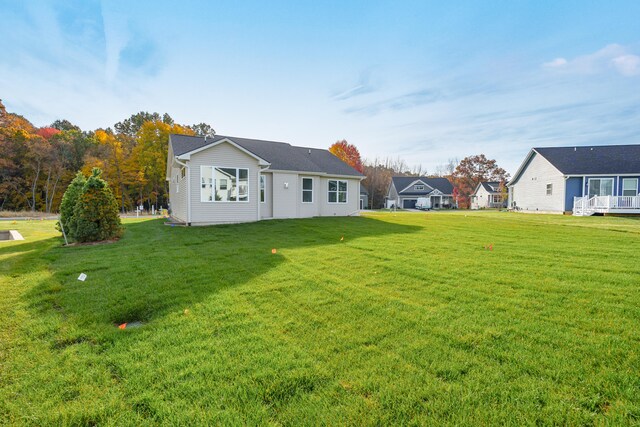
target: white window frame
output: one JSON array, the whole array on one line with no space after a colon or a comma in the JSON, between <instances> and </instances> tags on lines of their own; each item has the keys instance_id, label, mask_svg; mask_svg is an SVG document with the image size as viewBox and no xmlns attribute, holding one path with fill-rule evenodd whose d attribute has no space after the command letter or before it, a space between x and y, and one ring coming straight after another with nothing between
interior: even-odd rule
<instances>
[{"instance_id":1,"label":"white window frame","mask_svg":"<svg viewBox=\"0 0 640 427\"><path fill-rule=\"evenodd\" d=\"M259 187L259 195L260 203L266 203L266 177L264 174L260 174Z\"/></svg>"},{"instance_id":2,"label":"white window frame","mask_svg":"<svg viewBox=\"0 0 640 427\"><path fill-rule=\"evenodd\" d=\"M548 196L552 196L553 194L553 183L547 183L546 186L546 195Z\"/></svg>"},{"instance_id":3,"label":"white window frame","mask_svg":"<svg viewBox=\"0 0 640 427\"><path fill-rule=\"evenodd\" d=\"M302 199L302 203L307 204L312 204L314 201L314 182L313 178L309 177L302 177L302 183L301 188L302 194L301 192ZM311 190L308 190L304 188L304 184L305 180L307 180L311 181ZM311 194L311 201L306 201L305 203L304 198L305 192L310 192Z\"/></svg>"},{"instance_id":4,"label":"white window frame","mask_svg":"<svg viewBox=\"0 0 640 427\"><path fill-rule=\"evenodd\" d=\"M600 181L600 189L601 187L601 182L605 180L607 180L611 182L611 190L612 196L615 192L615 179L613 178L589 178L588 180L588 184L587 193L588 197L592 197L590 193L591 193L591 182L594 181ZM602 195L597 195L600 196Z\"/></svg>"},{"instance_id":5,"label":"white window frame","mask_svg":"<svg viewBox=\"0 0 640 427\"><path fill-rule=\"evenodd\" d=\"M180 170L180 175L181 179L184 179L186 176L186 168L184 167L183 166Z\"/></svg>"},{"instance_id":6,"label":"white window frame","mask_svg":"<svg viewBox=\"0 0 640 427\"><path fill-rule=\"evenodd\" d=\"M627 191L633 191L633 194L630 196L637 196L638 194L638 178L623 178L622 181L621 191L620 195L625 196L624 192ZM625 183L628 182L634 182L633 187L634 188L630 189L625 190Z\"/></svg>"},{"instance_id":7,"label":"white window frame","mask_svg":"<svg viewBox=\"0 0 640 427\"><path fill-rule=\"evenodd\" d=\"M248 168L237 167L217 166L201 165L200 168L200 201L203 203L249 203L250 199L250 169ZM236 200L215 200L215 169L235 169L236 173L235 177L236 181ZM212 200L203 200L203 193L202 182L203 170L206 168L211 169L212 183ZM247 170L247 176L246 183L247 185L247 195L246 200L239 200L239 192L240 170Z\"/></svg>"},{"instance_id":8,"label":"white window frame","mask_svg":"<svg viewBox=\"0 0 640 427\"><path fill-rule=\"evenodd\" d=\"M327 182L327 204L347 204L348 202L348 180L332 179L328 179ZM336 182L336 201L331 203L330 199L329 194L334 192L329 189L330 182ZM342 192L339 190L340 186L340 182L344 182L346 185L346 191L344 191L345 195L345 201L341 203L339 195Z\"/></svg>"}]
</instances>

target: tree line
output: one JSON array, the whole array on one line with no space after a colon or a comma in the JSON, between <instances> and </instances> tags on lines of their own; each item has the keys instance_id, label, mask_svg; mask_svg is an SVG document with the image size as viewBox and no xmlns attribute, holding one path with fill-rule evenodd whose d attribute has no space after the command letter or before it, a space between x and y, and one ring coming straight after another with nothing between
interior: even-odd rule
<instances>
[{"instance_id":1,"label":"tree line","mask_svg":"<svg viewBox=\"0 0 640 427\"><path fill-rule=\"evenodd\" d=\"M500 183L501 191L506 196L506 183L509 177L506 171L498 166L495 160L487 158L484 154L469 156L461 160L450 158L447 162L436 167L435 172L430 174L421 164L411 167L403 159L388 157L369 160L362 160L359 151L355 145L349 143L345 140L340 140L329 147L329 151L365 175L362 185L366 188L369 194L369 208L378 209L384 207L392 177L397 176L412 176L443 177L448 179L454 187L454 196L459 207L466 208L470 206L471 195L480 182L489 181L496 181Z\"/></svg>"},{"instance_id":2,"label":"tree line","mask_svg":"<svg viewBox=\"0 0 640 427\"><path fill-rule=\"evenodd\" d=\"M20 115L8 113L0 99L0 210L58 212L64 191L79 170L88 177L94 168L102 169L102 178L109 182L121 212L131 211L142 204L146 209L166 207L168 203L168 184L165 178L169 134L174 133L202 136L215 134L213 128L207 123L184 125L175 123L169 114L140 112L110 127L85 132L67 120L57 120L48 126L39 128ZM486 158L484 154L470 156L460 160L453 158L430 173L420 165L411 167L402 159L389 157L363 160L357 148L343 139L329 146L330 151L366 176L362 183L369 193L370 208L383 208L392 176L433 176L446 177L455 187L459 207L468 207L471 194L480 181L506 182L508 175L494 160Z\"/></svg>"},{"instance_id":3,"label":"tree line","mask_svg":"<svg viewBox=\"0 0 640 427\"><path fill-rule=\"evenodd\" d=\"M148 209L152 206L158 208L168 206L168 184L165 177L169 133L204 136L214 134L212 127L205 123L190 125L178 124L167 114L140 112L110 127L87 131L81 129L67 120L57 120L48 126L38 128L22 116L7 112L0 99L0 210L58 212L64 191L79 170L89 176L94 167L100 168L104 179L110 183L120 211L131 211L141 204Z\"/></svg>"}]
</instances>

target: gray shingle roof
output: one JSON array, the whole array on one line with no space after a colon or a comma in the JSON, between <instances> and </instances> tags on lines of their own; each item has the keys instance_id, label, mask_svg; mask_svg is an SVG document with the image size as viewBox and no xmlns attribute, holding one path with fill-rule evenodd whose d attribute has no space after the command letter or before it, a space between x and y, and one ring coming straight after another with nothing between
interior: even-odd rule
<instances>
[{"instance_id":1,"label":"gray shingle roof","mask_svg":"<svg viewBox=\"0 0 640 427\"><path fill-rule=\"evenodd\" d=\"M412 190L402 191L404 189L415 181L418 180L422 181L429 186L435 189L437 189L444 194L453 194L453 186L448 179L438 177L434 178L422 177L392 177L393 183L400 195L415 195L417 196L429 194L432 190L425 188L425 191L409 191Z\"/></svg>"},{"instance_id":2,"label":"gray shingle roof","mask_svg":"<svg viewBox=\"0 0 640 427\"><path fill-rule=\"evenodd\" d=\"M204 137L200 137L172 134L170 140L175 156L182 155L224 139L230 140L248 151L265 160L271 164L270 169L277 170L324 173L332 175L343 175L361 177L363 175L328 151L323 149L294 146L287 143L243 138L220 135L209 137L205 141Z\"/></svg>"},{"instance_id":3,"label":"gray shingle roof","mask_svg":"<svg viewBox=\"0 0 640 427\"><path fill-rule=\"evenodd\" d=\"M607 146L567 147L557 147L535 148L533 149L545 158L562 173L566 175L611 174L621 174L640 173L640 145L611 145Z\"/></svg>"},{"instance_id":4,"label":"gray shingle roof","mask_svg":"<svg viewBox=\"0 0 640 427\"><path fill-rule=\"evenodd\" d=\"M499 188L500 183L496 181L492 182L481 182L481 184L487 192L493 193L497 193Z\"/></svg>"}]
</instances>

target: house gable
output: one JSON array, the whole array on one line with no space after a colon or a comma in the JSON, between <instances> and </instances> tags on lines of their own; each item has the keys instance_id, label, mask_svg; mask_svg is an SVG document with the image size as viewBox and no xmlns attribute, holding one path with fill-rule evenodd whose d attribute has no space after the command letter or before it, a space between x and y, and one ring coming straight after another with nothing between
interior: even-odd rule
<instances>
[{"instance_id":1,"label":"house gable","mask_svg":"<svg viewBox=\"0 0 640 427\"><path fill-rule=\"evenodd\" d=\"M510 201L515 203L517 207L523 210L528 211L556 212L560 213L564 210L565 176L546 159L534 150L532 150L527 157L518 171L516 178L509 183L510 193Z\"/></svg>"},{"instance_id":2,"label":"house gable","mask_svg":"<svg viewBox=\"0 0 640 427\"><path fill-rule=\"evenodd\" d=\"M453 194L453 185L445 178L438 177L434 178L424 177L392 177L392 183L399 196L413 196L417 197L429 195L436 189L442 192L442 194L449 195ZM424 190L416 190L414 185L424 185Z\"/></svg>"},{"instance_id":3,"label":"house gable","mask_svg":"<svg viewBox=\"0 0 640 427\"><path fill-rule=\"evenodd\" d=\"M417 179L398 192L401 194L405 192L413 192L411 193L424 192L426 195L435 189L429 185L422 180L421 179ZM422 188L418 187L422 186Z\"/></svg>"},{"instance_id":4,"label":"house gable","mask_svg":"<svg viewBox=\"0 0 640 427\"><path fill-rule=\"evenodd\" d=\"M248 222L258 220L259 188L259 174L262 167L259 159L254 155L238 148L235 144L224 141L219 142L196 152L192 152L188 161L190 172L189 182L190 186L190 196L191 210L190 221L194 223L211 223ZM203 168L239 168L248 170L248 194L247 201L217 202L202 200L202 191Z\"/></svg>"},{"instance_id":5,"label":"house gable","mask_svg":"<svg viewBox=\"0 0 640 427\"><path fill-rule=\"evenodd\" d=\"M261 166L269 166L270 162L267 161L241 146L236 143L230 139L225 137L216 141L211 142L211 143L180 155L176 156L177 159L182 160L190 160L191 156L206 150L212 149L214 147L218 145L226 143L232 145L232 146L257 160Z\"/></svg>"}]
</instances>

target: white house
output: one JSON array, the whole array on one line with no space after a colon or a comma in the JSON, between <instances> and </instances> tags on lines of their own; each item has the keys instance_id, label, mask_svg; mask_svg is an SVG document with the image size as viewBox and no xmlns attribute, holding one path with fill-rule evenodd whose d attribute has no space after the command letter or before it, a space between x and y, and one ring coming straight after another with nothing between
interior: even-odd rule
<instances>
[{"instance_id":1,"label":"white house","mask_svg":"<svg viewBox=\"0 0 640 427\"><path fill-rule=\"evenodd\" d=\"M399 177L397 176L392 178L388 191L386 207L392 206L409 209L415 208L418 198L428 198L430 207L434 209L449 208L455 207L453 195L454 186L446 178L436 177L432 178L426 177Z\"/></svg>"},{"instance_id":2,"label":"white house","mask_svg":"<svg viewBox=\"0 0 640 427\"><path fill-rule=\"evenodd\" d=\"M611 145L609 146L562 147L534 148L530 150L519 169L508 184L509 196L509 206L522 211L557 213L570 212L576 215L585 215L615 213L630 214L640 214L639 182L640 178L640 145Z\"/></svg>"},{"instance_id":3,"label":"white house","mask_svg":"<svg viewBox=\"0 0 640 427\"><path fill-rule=\"evenodd\" d=\"M471 209L499 208L504 206L503 196L500 190L500 182L495 181L493 182L480 182L471 195Z\"/></svg>"},{"instance_id":4,"label":"white house","mask_svg":"<svg viewBox=\"0 0 640 427\"><path fill-rule=\"evenodd\" d=\"M216 135L212 137L200 137L172 134L169 141L166 178L169 183L170 213L172 220L189 225L200 225L247 222L273 218L298 218L320 216L337 216L358 215L360 206L360 182L364 176L326 150L293 146L286 143Z\"/></svg>"}]
</instances>

